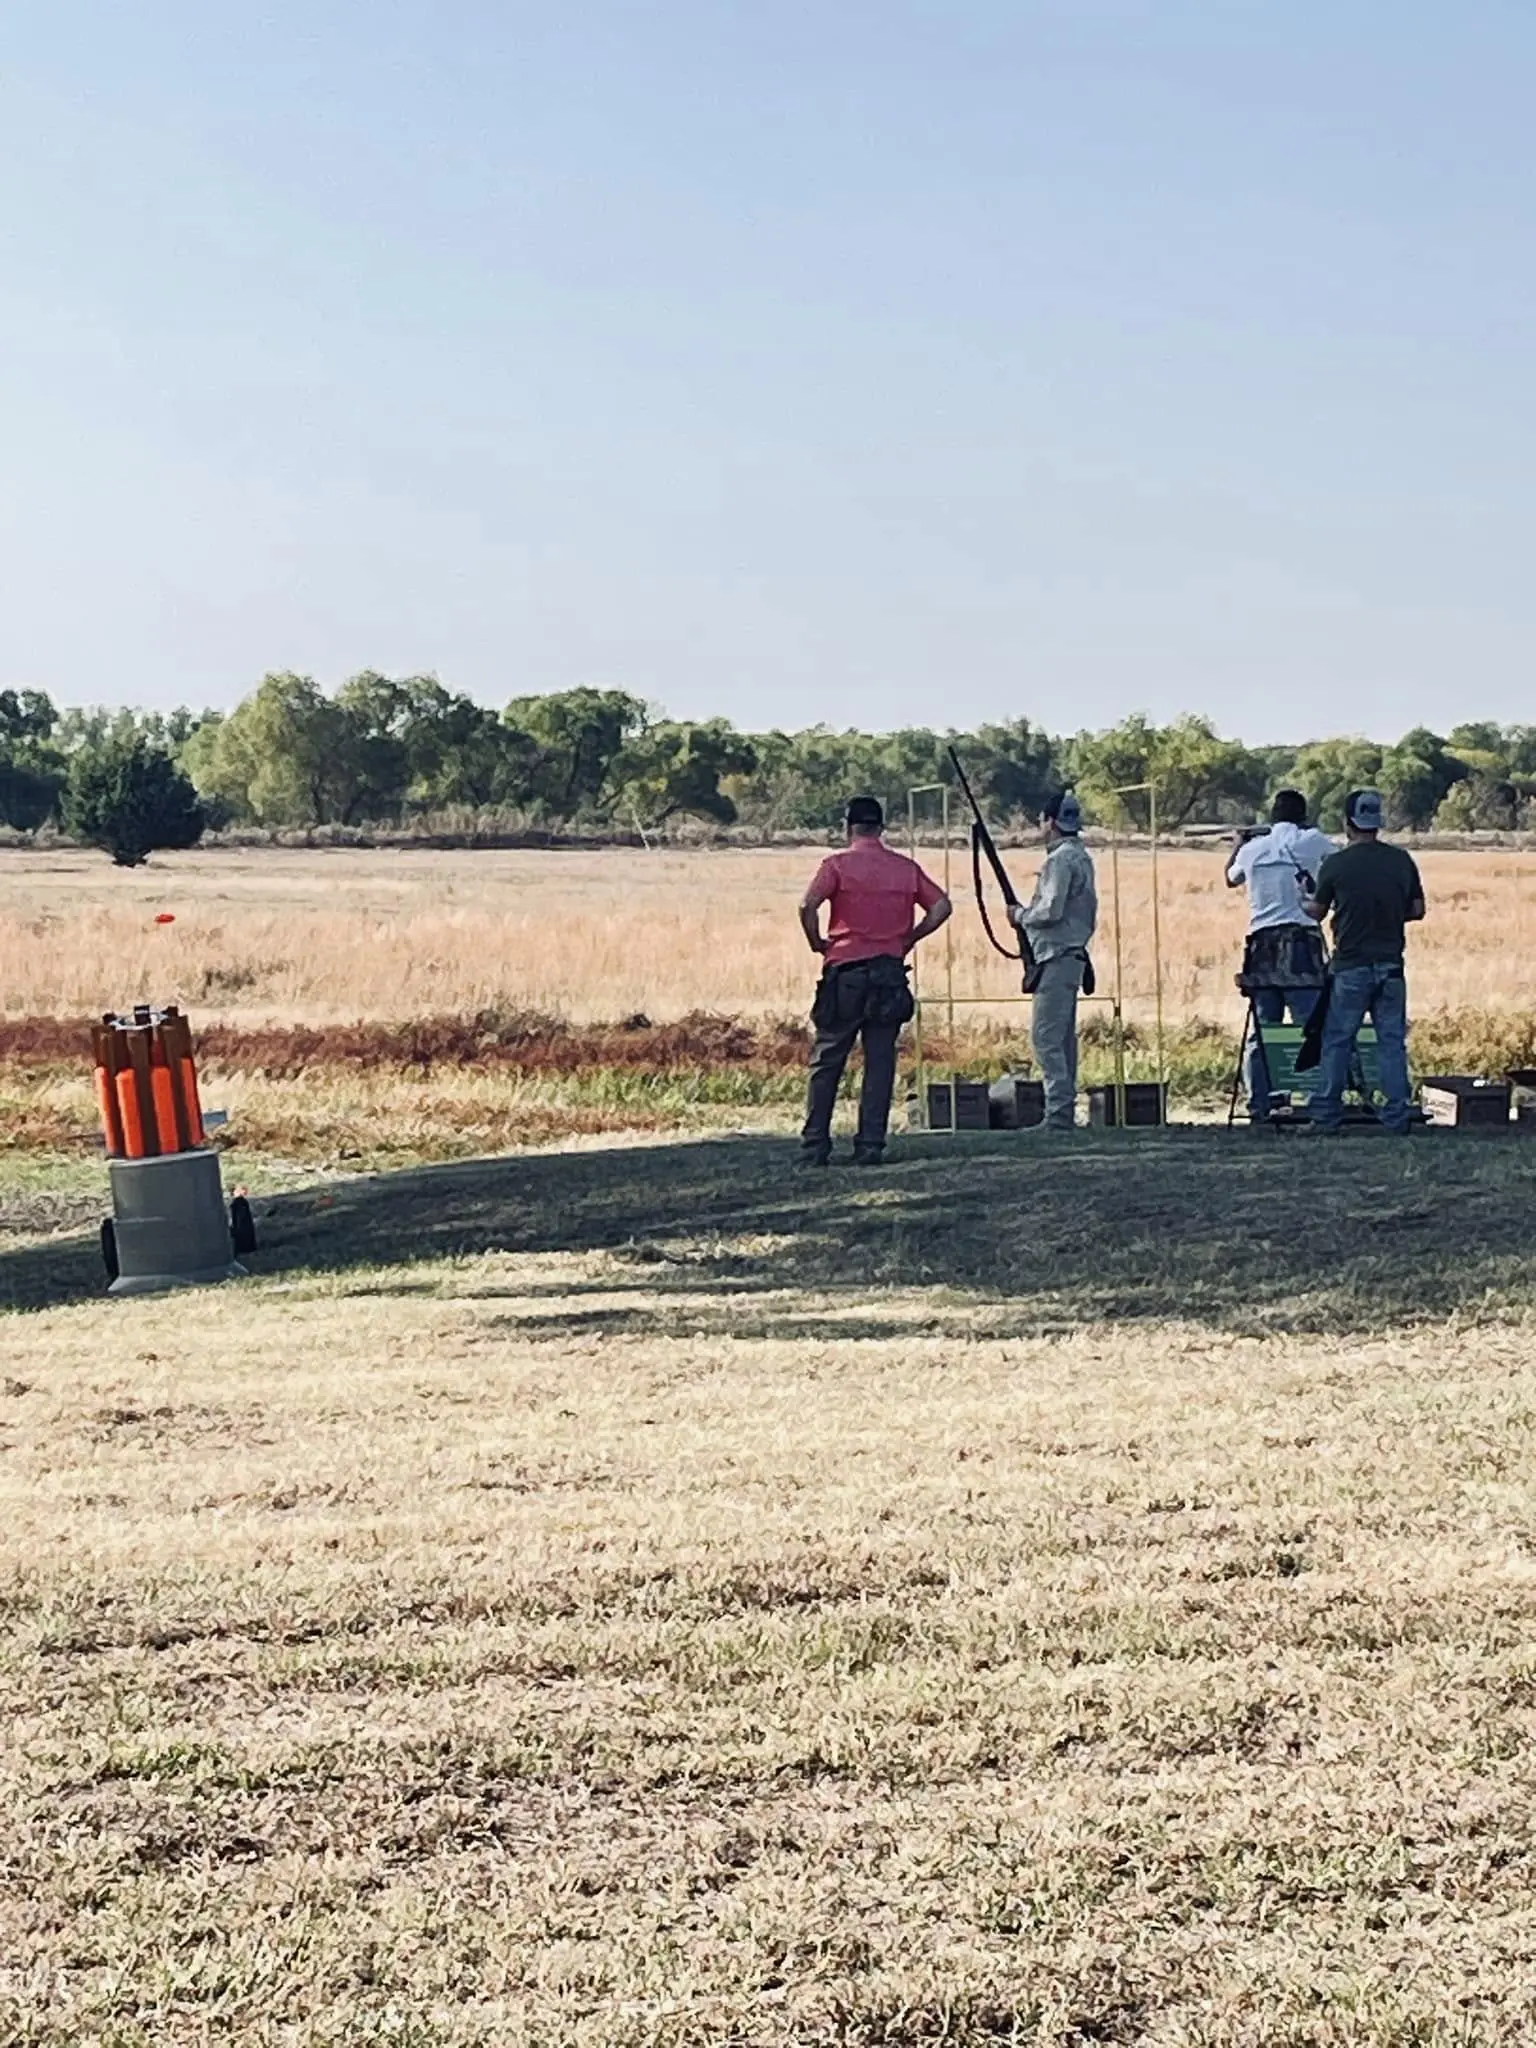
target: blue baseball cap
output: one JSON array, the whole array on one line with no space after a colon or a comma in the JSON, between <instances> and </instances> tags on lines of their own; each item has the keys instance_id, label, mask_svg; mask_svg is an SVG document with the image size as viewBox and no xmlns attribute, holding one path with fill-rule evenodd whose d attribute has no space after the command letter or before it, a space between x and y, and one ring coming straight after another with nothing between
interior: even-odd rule
<instances>
[{"instance_id":1,"label":"blue baseball cap","mask_svg":"<svg viewBox=\"0 0 1536 2048\"><path fill-rule=\"evenodd\" d=\"M1080 829L1082 821L1082 812L1079 800L1071 791L1064 791L1046 807L1046 815L1056 826L1063 834L1076 834Z\"/></svg>"},{"instance_id":2,"label":"blue baseball cap","mask_svg":"<svg viewBox=\"0 0 1536 2048\"><path fill-rule=\"evenodd\" d=\"M1384 828L1384 806L1381 794L1373 789L1360 789L1351 794L1346 813L1348 822L1359 831L1377 832Z\"/></svg>"}]
</instances>

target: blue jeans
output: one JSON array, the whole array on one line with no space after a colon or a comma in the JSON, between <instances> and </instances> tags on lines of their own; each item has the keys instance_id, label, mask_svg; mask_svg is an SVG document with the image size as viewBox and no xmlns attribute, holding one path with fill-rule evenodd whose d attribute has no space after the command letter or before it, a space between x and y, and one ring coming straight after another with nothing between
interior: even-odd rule
<instances>
[{"instance_id":1,"label":"blue jeans","mask_svg":"<svg viewBox=\"0 0 1536 2048\"><path fill-rule=\"evenodd\" d=\"M1333 970L1330 1003L1323 1031L1317 1089L1310 1099L1309 1111L1312 1121L1323 1129L1338 1129L1343 1117L1342 1098L1359 1029L1369 1014L1377 1034L1377 1062L1385 1101L1379 1115L1389 1130L1405 1133L1410 1127L1410 1090L1406 1042L1407 1020L1406 985L1402 967L1394 962Z\"/></svg>"},{"instance_id":2,"label":"blue jeans","mask_svg":"<svg viewBox=\"0 0 1536 2048\"><path fill-rule=\"evenodd\" d=\"M1251 1000L1255 1017L1263 1024L1281 1024L1289 1008L1291 1022L1304 1028L1310 1021L1321 992L1318 988L1261 988L1251 990ZM1263 1118L1269 1114L1270 1082L1267 1062L1256 1031L1249 1038L1244 1060L1244 1073L1250 1118Z\"/></svg>"}]
</instances>

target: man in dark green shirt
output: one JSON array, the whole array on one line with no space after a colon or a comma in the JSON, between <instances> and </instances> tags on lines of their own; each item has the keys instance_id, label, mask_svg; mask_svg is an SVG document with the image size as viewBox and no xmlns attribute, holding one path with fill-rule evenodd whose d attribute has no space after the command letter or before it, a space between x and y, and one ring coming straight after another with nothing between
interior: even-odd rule
<instances>
[{"instance_id":1,"label":"man in dark green shirt","mask_svg":"<svg viewBox=\"0 0 1536 2048\"><path fill-rule=\"evenodd\" d=\"M1347 845L1322 863L1313 895L1304 899L1304 909L1318 921L1332 911L1333 941L1329 1000L1322 1038L1318 1084L1308 1107L1313 1125L1324 1131L1338 1130L1343 1115L1342 1098L1359 1030L1368 1014L1376 1030L1378 1067L1384 1099L1380 1119L1391 1131L1408 1132L1412 1122L1406 1043L1407 1015L1404 951L1406 925L1425 917L1424 889L1415 863L1407 851L1379 839L1384 820L1381 795L1373 790L1357 790L1346 798Z\"/></svg>"}]
</instances>

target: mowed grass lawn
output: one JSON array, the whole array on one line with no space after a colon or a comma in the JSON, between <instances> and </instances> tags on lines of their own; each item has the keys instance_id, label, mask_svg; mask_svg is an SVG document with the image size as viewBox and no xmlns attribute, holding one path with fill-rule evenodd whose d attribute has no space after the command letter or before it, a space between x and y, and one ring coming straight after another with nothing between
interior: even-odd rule
<instances>
[{"instance_id":1,"label":"mowed grass lawn","mask_svg":"<svg viewBox=\"0 0 1536 2048\"><path fill-rule=\"evenodd\" d=\"M19 2048L193 2044L914 2044L1517 2044L1536 2039L1536 1420L1531 1211L1536 1153L1519 1139L1280 1141L1174 1132L909 1142L887 1173L798 1178L783 1142L719 1140L513 1159L269 1196L257 1276L237 1289L107 1304L89 1242L13 1229L0 1256L0 1666L0 2039Z\"/></svg>"}]
</instances>

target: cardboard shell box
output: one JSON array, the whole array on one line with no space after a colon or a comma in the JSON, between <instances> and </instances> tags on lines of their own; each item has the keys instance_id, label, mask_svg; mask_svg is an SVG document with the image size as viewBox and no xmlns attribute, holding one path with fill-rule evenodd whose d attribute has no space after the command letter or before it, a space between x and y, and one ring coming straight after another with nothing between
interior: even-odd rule
<instances>
[{"instance_id":1,"label":"cardboard shell box","mask_svg":"<svg viewBox=\"0 0 1536 2048\"><path fill-rule=\"evenodd\" d=\"M1420 1085L1420 1101L1427 1123L1440 1127L1509 1129L1511 1090L1509 1083L1492 1081L1470 1076L1441 1076L1425 1076Z\"/></svg>"}]
</instances>

